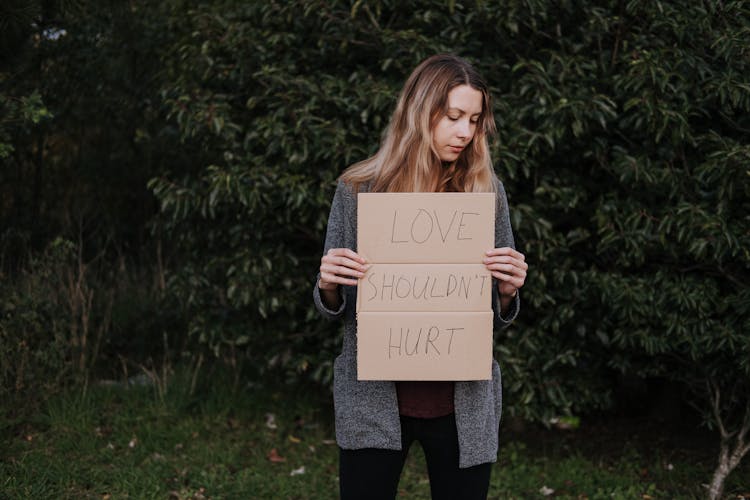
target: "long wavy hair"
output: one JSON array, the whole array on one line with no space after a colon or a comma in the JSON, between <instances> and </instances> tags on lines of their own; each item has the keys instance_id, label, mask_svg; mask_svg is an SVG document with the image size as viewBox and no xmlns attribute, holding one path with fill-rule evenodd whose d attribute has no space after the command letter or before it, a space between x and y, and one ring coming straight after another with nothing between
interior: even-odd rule
<instances>
[{"instance_id":1,"label":"long wavy hair","mask_svg":"<svg viewBox=\"0 0 750 500\"><path fill-rule=\"evenodd\" d=\"M374 156L352 165L343 172L341 180L351 185L357 192L362 184L367 184L370 192L494 192L496 178L489 153L488 138L494 135L496 131L489 92L485 83L473 66L461 58L447 53L430 57L417 66L408 79L399 97L396 108L386 129L379 149ZM468 85L482 94L482 110L472 140L453 163L443 164L433 145L432 129L447 111L449 91L461 85Z\"/></svg>"}]
</instances>

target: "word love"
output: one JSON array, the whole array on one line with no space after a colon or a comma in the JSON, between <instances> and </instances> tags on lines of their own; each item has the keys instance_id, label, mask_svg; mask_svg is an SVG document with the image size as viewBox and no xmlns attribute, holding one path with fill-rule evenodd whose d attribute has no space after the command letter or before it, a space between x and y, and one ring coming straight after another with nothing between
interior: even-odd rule
<instances>
[{"instance_id":1,"label":"word love","mask_svg":"<svg viewBox=\"0 0 750 500\"><path fill-rule=\"evenodd\" d=\"M493 193L358 193L357 235L358 252L371 263L384 264L460 264L481 263L485 251L494 247L495 209L495 198Z\"/></svg>"},{"instance_id":2,"label":"word love","mask_svg":"<svg viewBox=\"0 0 750 500\"><path fill-rule=\"evenodd\" d=\"M454 240L472 240L474 233L469 226L476 221L480 213L455 210L444 212L441 216L437 210L429 210L417 207L416 211L401 210L395 209L393 214L390 243L415 243L422 244L431 241L435 242L440 241L444 243L450 238Z\"/></svg>"},{"instance_id":3,"label":"word love","mask_svg":"<svg viewBox=\"0 0 750 500\"><path fill-rule=\"evenodd\" d=\"M437 326L429 326L431 327L409 328L389 328L388 343L388 359L397 356L433 356L450 355L454 334L458 331L464 330L464 328L450 327L441 329Z\"/></svg>"}]
</instances>

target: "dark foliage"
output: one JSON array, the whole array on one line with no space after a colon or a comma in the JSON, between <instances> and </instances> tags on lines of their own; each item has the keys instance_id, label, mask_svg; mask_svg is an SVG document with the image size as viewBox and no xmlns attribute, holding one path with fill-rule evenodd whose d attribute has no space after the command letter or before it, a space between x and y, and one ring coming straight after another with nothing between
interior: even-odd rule
<instances>
[{"instance_id":1,"label":"dark foliage","mask_svg":"<svg viewBox=\"0 0 750 500\"><path fill-rule=\"evenodd\" d=\"M78 242L91 258L101 253L108 263L124 257L152 269L151 292L173 306L155 307L166 314L185 352L226 361L248 374L330 382L332 360L338 349L338 326L322 322L312 308L311 293L335 180L344 167L374 152L403 80L421 59L437 52L454 52L474 62L492 87L500 137L493 145L496 169L508 190L517 242L531 265L520 320L497 338L497 355L503 367L509 413L545 421L554 416L609 408L618 375L671 378L683 383L709 423L738 427L750 392L750 83L750 9L745 2L551 2L532 0L504 2L382 1L170 2L11 4L3 40L25 56L10 58L1 73L0 172L1 269L14 276L57 235Z\"/></svg>"}]
</instances>

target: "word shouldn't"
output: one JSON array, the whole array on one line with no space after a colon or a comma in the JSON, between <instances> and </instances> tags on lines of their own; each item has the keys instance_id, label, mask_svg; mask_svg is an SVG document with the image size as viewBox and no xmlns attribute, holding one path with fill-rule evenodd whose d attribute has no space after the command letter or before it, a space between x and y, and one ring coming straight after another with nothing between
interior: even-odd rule
<instances>
[{"instance_id":1,"label":"word shouldn't","mask_svg":"<svg viewBox=\"0 0 750 500\"><path fill-rule=\"evenodd\" d=\"M388 358L404 356L438 356L451 354L451 348L455 332L463 330L465 328L447 328L441 329L435 325L430 327L410 328L389 328Z\"/></svg>"},{"instance_id":2,"label":"word shouldn't","mask_svg":"<svg viewBox=\"0 0 750 500\"><path fill-rule=\"evenodd\" d=\"M472 240L472 234L465 229L472 216L479 216L479 213L453 210L449 220L445 216L441 218L435 209L431 212L420 207L415 214L406 215L398 210L394 210L391 232L391 243L407 243L412 242L421 244L438 236L444 244L449 237L456 240Z\"/></svg>"},{"instance_id":3,"label":"word shouldn't","mask_svg":"<svg viewBox=\"0 0 750 500\"><path fill-rule=\"evenodd\" d=\"M379 301L410 298L427 301L432 299L453 297L467 299L476 296L483 296L485 289L485 284L490 281L490 275L457 275L453 273L438 275L420 275L385 273L370 273L366 279L366 301L381 300Z\"/></svg>"}]
</instances>

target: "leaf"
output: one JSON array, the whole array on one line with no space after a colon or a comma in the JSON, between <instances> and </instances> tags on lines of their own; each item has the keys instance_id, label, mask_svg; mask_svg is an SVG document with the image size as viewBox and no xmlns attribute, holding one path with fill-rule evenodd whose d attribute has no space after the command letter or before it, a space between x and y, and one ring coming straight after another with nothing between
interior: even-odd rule
<instances>
[{"instance_id":1,"label":"leaf","mask_svg":"<svg viewBox=\"0 0 750 500\"><path fill-rule=\"evenodd\" d=\"M286 462L286 458L283 457L279 455L276 448L272 448L267 455L267 458L270 462L275 463L281 463Z\"/></svg>"},{"instance_id":2,"label":"leaf","mask_svg":"<svg viewBox=\"0 0 750 500\"><path fill-rule=\"evenodd\" d=\"M266 427L273 430L277 429L277 425L275 421L275 415L271 413L266 413L265 418L266 416L266 424L265 422Z\"/></svg>"}]
</instances>

